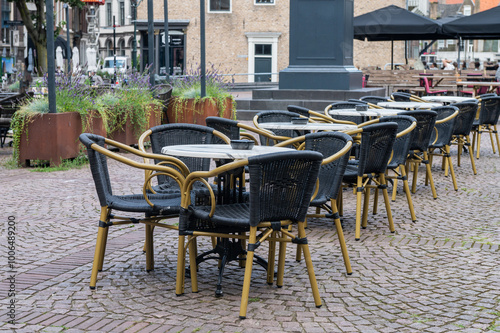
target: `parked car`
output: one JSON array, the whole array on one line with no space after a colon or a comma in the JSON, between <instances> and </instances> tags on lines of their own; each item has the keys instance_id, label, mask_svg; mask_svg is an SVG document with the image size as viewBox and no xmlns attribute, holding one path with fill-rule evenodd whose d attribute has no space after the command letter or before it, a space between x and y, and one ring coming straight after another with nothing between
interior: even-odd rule
<instances>
[{"instance_id":1,"label":"parked car","mask_svg":"<svg viewBox=\"0 0 500 333\"><path fill-rule=\"evenodd\" d=\"M106 57L104 60L104 64L102 68L102 71L106 72L111 75L115 74L114 73L115 63L114 65L114 60L116 57L116 64L117 72L122 73L126 73L127 69L130 68L130 60L128 57L122 56L118 56L114 57L112 56L110 57Z\"/></svg>"}]
</instances>

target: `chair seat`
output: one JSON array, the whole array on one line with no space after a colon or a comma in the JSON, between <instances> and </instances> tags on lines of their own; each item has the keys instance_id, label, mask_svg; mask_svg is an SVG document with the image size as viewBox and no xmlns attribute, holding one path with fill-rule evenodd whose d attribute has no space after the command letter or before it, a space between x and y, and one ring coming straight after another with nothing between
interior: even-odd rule
<instances>
[{"instance_id":1,"label":"chair seat","mask_svg":"<svg viewBox=\"0 0 500 333\"><path fill-rule=\"evenodd\" d=\"M156 206L153 207L148 204L142 194L121 195L114 195L108 198L108 208L130 212L142 212L151 215L162 215L179 214L180 210L181 198L180 194L173 194L152 194L148 195L148 199Z\"/></svg>"},{"instance_id":2,"label":"chair seat","mask_svg":"<svg viewBox=\"0 0 500 333\"><path fill-rule=\"evenodd\" d=\"M250 208L248 203L237 203L233 204L217 205L213 216L209 217L211 206L190 206L188 209L191 214L190 221L194 221L194 219L201 219L206 221L210 221L217 230L220 230L219 226L227 226L234 230L234 227L239 228L243 231L249 230L250 222L248 218L250 215ZM208 225L205 221L204 225Z\"/></svg>"},{"instance_id":3,"label":"chair seat","mask_svg":"<svg viewBox=\"0 0 500 333\"><path fill-rule=\"evenodd\" d=\"M347 183L356 183L357 179L358 171L358 166L354 164L353 163L352 165L350 160L349 163L347 166L342 180Z\"/></svg>"}]
</instances>

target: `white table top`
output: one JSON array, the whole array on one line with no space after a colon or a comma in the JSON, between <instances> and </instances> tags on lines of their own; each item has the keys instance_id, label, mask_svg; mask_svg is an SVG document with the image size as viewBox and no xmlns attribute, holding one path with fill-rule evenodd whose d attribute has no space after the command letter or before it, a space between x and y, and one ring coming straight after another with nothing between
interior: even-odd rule
<instances>
[{"instance_id":1,"label":"white table top","mask_svg":"<svg viewBox=\"0 0 500 333\"><path fill-rule=\"evenodd\" d=\"M431 102L452 103L458 103L471 100L477 100L473 98L469 97L455 96L425 96L420 98L424 99L423 100Z\"/></svg>"},{"instance_id":2,"label":"white table top","mask_svg":"<svg viewBox=\"0 0 500 333\"><path fill-rule=\"evenodd\" d=\"M267 146L255 146L250 150L237 150L226 144L197 144L195 145L182 145L166 146L161 149L162 154L173 156L194 157L220 159L244 159L253 156L271 153L294 151L290 148Z\"/></svg>"},{"instance_id":3,"label":"white table top","mask_svg":"<svg viewBox=\"0 0 500 333\"><path fill-rule=\"evenodd\" d=\"M435 107L442 106L442 104L440 103L431 103L411 102L380 102L376 105L378 105L385 108L408 109L418 109L416 108L423 109L429 109Z\"/></svg>"},{"instance_id":4,"label":"white table top","mask_svg":"<svg viewBox=\"0 0 500 333\"><path fill-rule=\"evenodd\" d=\"M473 81L462 81L460 82L456 82L456 85L463 85L480 86L500 86L500 82L495 82Z\"/></svg>"},{"instance_id":5,"label":"white table top","mask_svg":"<svg viewBox=\"0 0 500 333\"><path fill-rule=\"evenodd\" d=\"M336 109L334 110L329 110L329 115L334 116L364 116L377 117L397 115L400 111L401 113L403 111L399 109L369 109L366 111L357 111L354 109Z\"/></svg>"},{"instance_id":6,"label":"white table top","mask_svg":"<svg viewBox=\"0 0 500 333\"><path fill-rule=\"evenodd\" d=\"M294 124L290 122L271 122L267 123L259 123L259 127L266 129L279 129L302 130L307 130L314 131L318 130L329 131L346 131L350 130L357 129L357 125L351 125L328 123L314 123L298 124Z\"/></svg>"}]
</instances>

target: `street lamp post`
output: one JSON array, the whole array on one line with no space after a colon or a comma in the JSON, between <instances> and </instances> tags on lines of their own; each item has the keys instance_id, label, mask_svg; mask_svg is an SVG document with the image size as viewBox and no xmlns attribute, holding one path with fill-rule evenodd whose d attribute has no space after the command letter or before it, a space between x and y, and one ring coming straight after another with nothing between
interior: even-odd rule
<instances>
[{"instance_id":1,"label":"street lamp post","mask_svg":"<svg viewBox=\"0 0 500 333\"><path fill-rule=\"evenodd\" d=\"M132 5L133 11L132 15L133 25L133 35L132 48L133 46L132 55L132 73L135 69L137 64L136 65L137 53L137 39L136 28L137 12L137 8L138 4L137 0L132 0Z\"/></svg>"},{"instance_id":2,"label":"street lamp post","mask_svg":"<svg viewBox=\"0 0 500 333\"><path fill-rule=\"evenodd\" d=\"M116 79L117 75L116 73L117 69L116 64L116 28L115 21L115 17L113 14L113 48L114 56L113 60L114 62L114 79L113 84L116 84Z\"/></svg>"}]
</instances>

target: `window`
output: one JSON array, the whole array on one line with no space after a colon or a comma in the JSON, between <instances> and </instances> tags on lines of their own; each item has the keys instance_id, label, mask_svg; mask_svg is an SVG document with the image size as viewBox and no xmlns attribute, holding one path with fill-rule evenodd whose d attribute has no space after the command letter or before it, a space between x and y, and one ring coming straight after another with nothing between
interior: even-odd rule
<instances>
[{"instance_id":1,"label":"window","mask_svg":"<svg viewBox=\"0 0 500 333\"><path fill-rule=\"evenodd\" d=\"M273 0L255 0L255 4L257 5L264 4L273 4L276 2Z\"/></svg>"},{"instance_id":2,"label":"window","mask_svg":"<svg viewBox=\"0 0 500 333\"><path fill-rule=\"evenodd\" d=\"M125 4L122 0L120 3L119 1L119 24L122 26L126 25L125 24Z\"/></svg>"},{"instance_id":3,"label":"window","mask_svg":"<svg viewBox=\"0 0 500 333\"><path fill-rule=\"evenodd\" d=\"M107 26L111 26L113 25L112 18L112 4L111 2L107 2L106 5L106 24Z\"/></svg>"},{"instance_id":4,"label":"window","mask_svg":"<svg viewBox=\"0 0 500 333\"><path fill-rule=\"evenodd\" d=\"M282 33L268 32L246 32L245 34L248 40L248 73L251 73L248 77L248 82L278 82L278 75L276 74L278 71L278 40L281 34Z\"/></svg>"},{"instance_id":5,"label":"window","mask_svg":"<svg viewBox=\"0 0 500 333\"><path fill-rule=\"evenodd\" d=\"M125 56L125 41L122 39L119 43L119 53L121 56Z\"/></svg>"},{"instance_id":6,"label":"window","mask_svg":"<svg viewBox=\"0 0 500 333\"><path fill-rule=\"evenodd\" d=\"M231 12L231 0L209 0L209 12Z\"/></svg>"}]
</instances>

